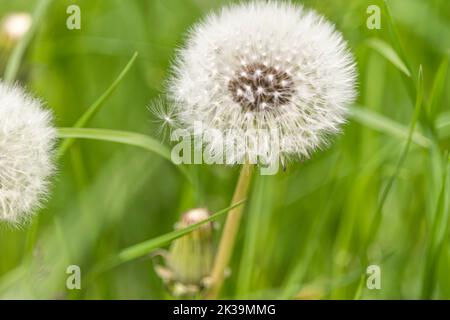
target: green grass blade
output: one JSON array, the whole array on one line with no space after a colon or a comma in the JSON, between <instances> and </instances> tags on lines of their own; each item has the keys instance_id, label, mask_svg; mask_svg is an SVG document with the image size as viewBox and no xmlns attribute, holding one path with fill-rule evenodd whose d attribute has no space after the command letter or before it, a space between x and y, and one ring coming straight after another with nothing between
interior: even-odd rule
<instances>
[{"instance_id":1,"label":"green grass blade","mask_svg":"<svg viewBox=\"0 0 450 320\"><path fill-rule=\"evenodd\" d=\"M443 97L444 93L445 85L447 74L449 59L447 55L441 63L436 74L431 91L429 103L427 107L427 111L429 116L432 120L436 119L437 115L439 111L439 107Z\"/></svg>"},{"instance_id":2,"label":"green grass blade","mask_svg":"<svg viewBox=\"0 0 450 320\"><path fill-rule=\"evenodd\" d=\"M392 187L394 182L396 179L407 157L410 147L412 140L413 135L416 125L421 113L423 103L423 76L422 67L419 67L419 73L418 88L413 118L409 129L408 138L406 143L402 151L399 159L397 163L396 168L393 174L388 181L386 186L383 191L381 197L379 204L375 213L371 229L370 229L365 249L366 249L375 238L378 232L379 227L381 223L382 215L383 208Z\"/></svg>"},{"instance_id":3,"label":"green grass blade","mask_svg":"<svg viewBox=\"0 0 450 320\"><path fill-rule=\"evenodd\" d=\"M400 39L395 23L387 0L384 0L384 7L383 5L384 12L387 18L389 33L395 49L401 59L408 70L410 74L412 74L410 65L409 64L400 41Z\"/></svg>"},{"instance_id":4,"label":"green grass blade","mask_svg":"<svg viewBox=\"0 0 450 320\"><path fill-rule=\"evenodd\" d=\"M119 253L118 257L121 262L126 262L143 256L150 253L154 250L161 247L166 245L175 240L190 233L205 223L217 220L219 218L227 213L232 209L244 204L246 200L243 200L217 212L212 215L207 219L183 229L174 231L158 237L133 246L124 250Z\"/></svg>"},{"instance_id":5,"label":"green grass blade","mask_svg":"<svg viewBox=\"0 0 450 320\"><path fill-rule=\"evenodd\" d=\"M284 282L282 293L279 294L277 298L282 299L293 299L298 293L298 291L302 288L304 279L307 273L307 271L313 261L314 255L320 247L320 239L325 233L326 224L332 214L332 202L323 202L318 211L322 213L320 219L315 219L312 225L308 229L305 239L310 239L307 246L306 245L304 250L299 256L294 259L298 260L296 261L292 270L287 276ZM330 188L329 194L332 195L335 189L335 185L333 181L333 175L330 173L339 167L339 161L335 161L333 165L334 167L326 178L327 183L333 184Z\"/></svg>"},{"instance_id":6,"label":"green grass blade","mask_svg":"<svg viewBox=\"0 0 450 320\"><path fill-rule=\"evenodd\" d=\"M226 214L232 209L245 203L245 199L241 201L217 212L213 214L207 219L180 230L173 231L157 237L132 246L121 251L117 256L112 258L99 266L94 274L96 274L115 267L123 263L125 263L149 254L153 251L169 244L173 241L190 233L198 228L202 225L208 222L214 221Z\"/></svg>"},{"instance_id":7,"label":"green grass blade","mask_svg":"<svg viewBox=\"0 0 450 320\"><path fill-rule=\"evenodd\" d=\"M427 257L425 260L425 268L422 281L422 299L432 299L437 280L436 279L438 271L437 269L440 256L445 242L448 237L449 227L449 185L448 181L449 179L450 167L447 153L447 166L445 174L443 176L441 189L431 230L427 253Z\"/></svg>"},{"instance_id":8,"label":"green grass blade","mask_svg":"<svg viewBox=\"0 0 450 320\"><path fill-rule=\"evenodd\" d=\"M406 86L408 90L408 94L413 102L417 94L417 89L418 87L415 82L415 79L412 74L411 70L412 70L401 44L399 35L391 13L389 5L387 0L384 0L384 7L383 5L385 15L387 18L389 32L391 40L393 44L395 50L411 76L403 76Z\"/></svg>"},{"instance_id":9,"label":"green grass blade","mask_svg":"<svg viewBox=\"0 0 450 320\"><path fill-rule=\"evenodd\" d=\"M264 236L268 237L267 230L267 225L270 224L270 215L273 209L277 193L271 187L276 182L274 177L257 175L254 182L252 196L249 202L246 215L245 229L242 250L241 258L239 262L239 267L235 272L237 279L236 295L240 298L247 299L249 292L253 291L252 285L254 285L256 276L255 268L258 263L262 264L262 262L258 257L261 250L260 245ZM266 247L265 252L269 251Z\"/></svg>"},{"instance_id":10,"label":"green grass blade","mask_svg":"<svg viewBox=\"0 0 450 320\"><path fill-rule=\"evenodd\" d=\"M435 122L435 124L439 137L443 139L449 137L450 135L450 112L442 112L437 118Z\"/></svg>"},{"instance_id":11,"label":"green grass blade","mask_svg":"<svg viewBox=\"0 0 450 320\"><path fill-rule=\"evenodd\" d=\"M34 10L32 18L32 24L30 28L26 34L19 42L14 49L7 63L4 76L4 80L11 83L16 78L24 55L31 41L35 35L40 24L44 18L48 8L53 0L40 0L37 4Z\"/></svg>"},{"instance_id":12,"label":"green grass blade","mask_svg":"<svg viewBox=\"0 0 450 320\"><path fill-rule=\"evenodd\" d=\"M380 132L388 135L406 140L408 140L409 136L408 128L401 124L396 122L391 119L370 110L362 107L355 106L350 108L350 117L361 124ZM424 148L430 147L431 141L426 137L419 132L414 130L411 140L416 144Z\"/></svg>"},{"instance_id":13,"label":"green grass blade","mask_svg":"<svg viewBox=\"0 0 450 320\"><path fill-rule=\"evenodd\" d=\"M86 139L113 142L138 147L154 153L171 162L172 162L170 150L158 141L146 135L132 132L106 129L84 128L58 128L58 135L60 139ZM195 181L187 169L181 165L176 166L187 179L195 186Z\"/></svg>"},{"instance_id":14,"label":"green grass blade","mask_svg":"<svg viewBox=\"0 0 450 320\"><path fill-rule=\"evenodd\" d=\"M73 126L75 128L81 128L85 126L95 115L100 109L104 102L108 99L118 86L125 76L129 71L133 65L137 58L138 54L139 53L135 52L127 64L115 80L105 92L92 104ZM66 139L60 146L57 152L57 156L58 158L64 155L67 150L71 147L75 140L74 137L70 139Z\"/></svg>"},{"instance_id":15,"label":"green grass blade","mask_svg":"<svg viewBox=\"0 0 450 320\"><path fill-rule=\"evenodd\" d=\"M366 278L366 275L364 274L362 275L361 276L360 281L359 281L357 289L353 298L353 300L361 300L363 293L364 286Z\"/></svg>"},{"instance_id":16,"label":"green grass blade","mask_svg":"<svg viewBox=\"0 0 450 320\"><path fill-rule=\"evenodd\" d=\"M113 142L135 146L155 153L170 161L171 161L170 150L156 140L146 135L132 132L115 130L90 128L58 128L58 135L60 139L87 139L105 141Z\"/></svg>"},{"instance_id":17,"label":"green grass blade","mask_svg":"<svg viewBox=\"0 0 450 320\"><path fill-rule=\"evenodd\" d=\"M387 60L392 63L395 67L408 77L411 77L411 73L405 63L400 57L397 53L389 44L382 40L377 38L373 38L366 41L366 44L380 54Z\"/></svg>"}]
</instances>

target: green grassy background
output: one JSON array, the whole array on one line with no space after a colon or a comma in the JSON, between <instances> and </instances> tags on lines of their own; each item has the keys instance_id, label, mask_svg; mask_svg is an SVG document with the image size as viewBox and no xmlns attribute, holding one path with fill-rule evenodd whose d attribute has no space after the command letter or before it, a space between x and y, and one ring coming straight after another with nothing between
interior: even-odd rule
<instances>
[{"instance_id":1,"label":"green grassy background","mask_svg":"<svg viewBox=\"0 0 450 320\"><path fill-rule=\"evenodd\" d=\"M371 4L384 5L380 0L298 0L325 15L342 31L357 59L359 74L359 97L344 131L327 150L316 153L310 161L290 164L286 171L273 176L256 176L232 260L232 273L222 293L224 298L304 298L371 299L450 298L449 194L447 149L450 135L449 85L446 62L450 46L450 2L443 0L390 0L389 4L397 31L397 37L390 32L388 15L382 13L382 30L366 29L366 8ZM135 299L163 299L168 297L148 255L92 277L88 277L106 259L127 247L169 232L183 211L196 206L207 206L212 212L228 207L239 168L216 166L189 166L188 170L198 179L201 187L194 190L175 166L154 154L132 147L97 141L77 141L59 163L50 200L38 219L18 230L0 224L0 298ZM163 92L169 64L189 27L210 10L230 1L215 0L53 0L50 5L22 61L17 79L54 109L57 127L70 127L111 84L135 52L140 52L137 60L115 91L87 126L139 132L158 138L156 125L146 107ZM408 131L413 122L420 64L423 68L424 97L415 133L407 154L403 152L408 140ZM395 50L411 71L411 77L405 76L394 63L372 47L376 37ZM71 264L80 265L83 274L82 291L66 291L66 267ZM39 1L0 0L0 18L12 11L32 11ZM67 6L73 2L82 8L82 30L69 31L65 26ZM382 274L382 290L368 290L365 286L365 269L370 264L380 265ZM3 51L0 68L3 73L7 60ZM382 195L391 182L385 202ZM398 163L404 153L405 161Z\"/></svg>"}]
</instances>

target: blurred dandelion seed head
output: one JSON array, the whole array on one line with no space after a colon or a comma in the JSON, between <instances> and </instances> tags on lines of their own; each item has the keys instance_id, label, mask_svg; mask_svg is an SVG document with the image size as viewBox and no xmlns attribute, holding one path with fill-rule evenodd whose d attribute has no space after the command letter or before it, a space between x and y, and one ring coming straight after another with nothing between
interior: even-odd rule
<instances>
[{"instance_id":1,"label":"blurred dandelion seed head","mask_svg":"<svg viewBox=\"0 0 450 320\"><path fill-rule=\"evenodd\" d=\"M173 68L173 75L169 82L169 95L173 111L180 126L193 132L194 123L201 121L205 131L211 129L229 133L257 135L277 130L279 134L278 154L282 162L290 158L307 158L315 150L323 146L331 135L338 133L346 117L347 107L356 97L355 83L356 79L355 62L343 38L333 25L315 12L286 2L263 1L227 6L219 12L212 14L193 27L188 37L185 47L180 50ZM263 146L249 142L237 163L243 163L244 159L266 158L273 147L269 144ZM209 150L216 148L215 143L210 141L204 146ZM228 149L234 146L224 146Z\"/></svg>"},{"instance_id":2,"label":"blurred dandelion seed head","mask_svg":"<svg viewBox=\"0 0 450 320\"><path fill-rule=\"evenodd\" d=\"M27 94L20 87L7 85L0 81L0 220L18 225L31 217L48 193L49 185L48 180L54 169L54 165L52 160L53 148L56 136L56 132L52 125L52 116L50 112L43 110L41 102Z\"/></svg>"},{"instance_id":3,"label":"blurred dandelion seed head","mask_svg":"<svg viewBox=\"0 0 450 320\"><path fill-rule=\"evenodd\" d=\"M1 24L1 33L5 35L9 39L13 41L22 38L27 32L31 26L32 22L31 14L20 12L18 13L12 13L6 16L3 20Z\"/></svg>"}]
</instances>

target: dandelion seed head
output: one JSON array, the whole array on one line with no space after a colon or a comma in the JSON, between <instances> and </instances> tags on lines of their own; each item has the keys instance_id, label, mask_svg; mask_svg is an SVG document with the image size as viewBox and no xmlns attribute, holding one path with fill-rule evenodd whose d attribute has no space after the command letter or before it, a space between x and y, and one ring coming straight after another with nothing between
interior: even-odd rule
<instances>
[{"instance_id":1,"label":"dandelion seed head","mask_svg":"<svg viewBox=\"0 0 450 320\"><path fill-rule=\"evenodd\" d=\"M52 116L50 112L43 109L40 101L30 96L22 89L17 86L11 86L0 82L0 221L5 221L17 225L24 222L30 218L42 204L48 193L49 185L49 178L54 171L53 154L53 148L56 137L56 132L52 125Z\"/></svg>"},{"instance_id":2,"label":"dandelion seed head","mask_svg":"<svg viewBox=\"0 0 450 320\"><path fill-rule=\"evenodd\" d=\"M281 161L292 158L308 158L314 150L323 147L332 135L338 133L346 118L347 107L355 98L356 69L354 60L342 36L331 23L315 12L287 2L255 1L243 4L232 5L210 15L192 28L184 48L179 51L169 84L169 97L172 101L177 120L182 127L190 129L199 120L206 130L210 128L229 132L234 131L245 136L258 135L254 129L278 130L280 137L279 150ZM265 148L249 142L246 149L238 158L257 158L270 152L270 144ZM207 148L215 148L211 142L207 142Z\"/></svg>"},{"instance_id":3,"label":"dandelion seed head","mask_svg":"<svg viewBox=\"0 0 450 320\"><path fill-rule=\"evenodd\" d=\"M31 26L32 22L31 15L27 13L23 13L19 12L20 13L12 13L6 16L3 20L1 24L1 32L5 34L9 39L13 40L17 40L24 36Z\"/></svg>"}]
</instances>

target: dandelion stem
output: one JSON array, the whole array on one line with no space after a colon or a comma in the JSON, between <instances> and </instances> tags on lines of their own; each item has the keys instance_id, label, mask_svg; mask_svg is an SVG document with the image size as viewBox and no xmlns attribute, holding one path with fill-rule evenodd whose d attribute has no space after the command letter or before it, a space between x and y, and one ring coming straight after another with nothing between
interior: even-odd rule
<instances>
[{"instance_id":1,"label":"dandelion stem","mask_svg":"<svg viewBox=\"0 0 450 320\"><path fill-rule=\"evenodd\" d=\"M243 211L243 207L239 206L231 210L228 215L226 221L223 231L214 263L211 278L211 286L206 296L207 299L216 299L222 287L224 280L224 276L225 270L229 263L233 250ZM252 175L252 165L246 162L242 167L233 197L232 204L242 201L247 197Z\"/></svg>"},{"instance_id":2,"label":"dandelion stem","mask_svg":"<svg viewBox=\"0 0 450 320\"><path fill-rule=\"evenodd\" d=\"M5 82L12 83L16 78L24 55L28 46L35 35L49 7L53 0L41 0L36 6L33 15L32 24L30 28L23 38L19 42L14 49L7 63L5 71L4 78Z\"/></svg>"}]
</instances>

